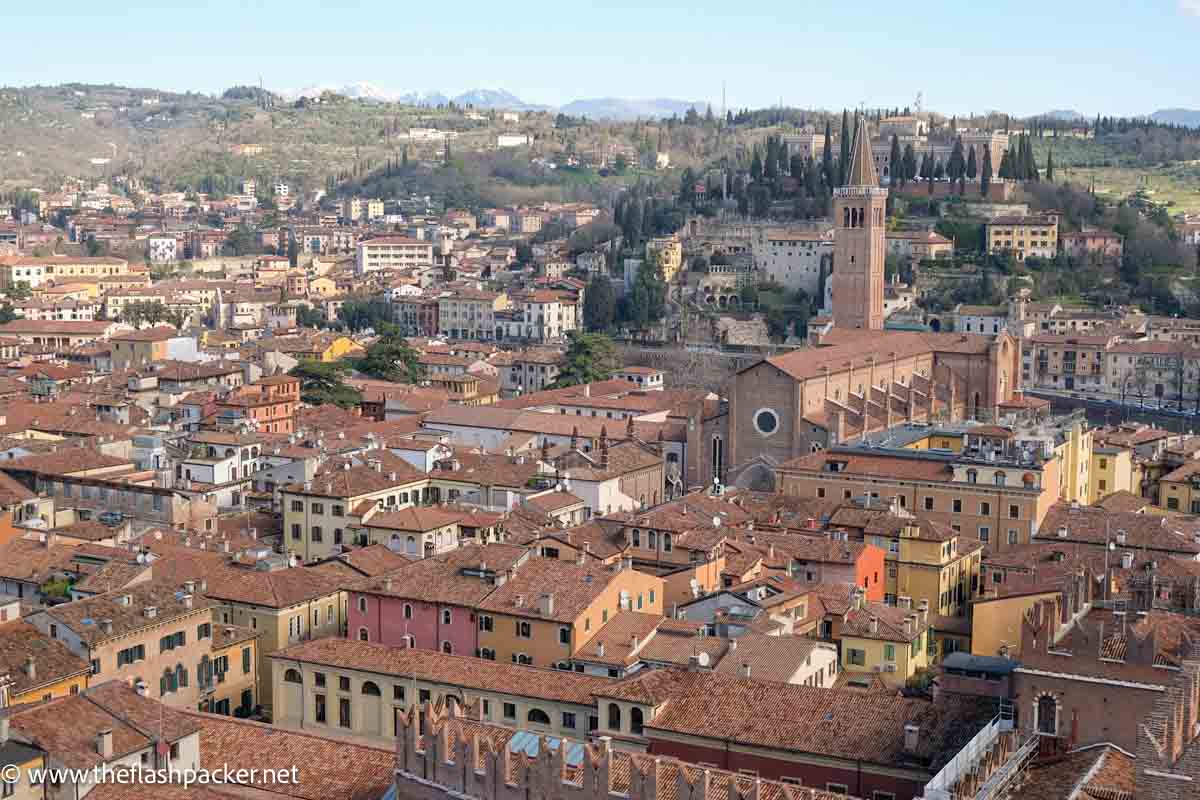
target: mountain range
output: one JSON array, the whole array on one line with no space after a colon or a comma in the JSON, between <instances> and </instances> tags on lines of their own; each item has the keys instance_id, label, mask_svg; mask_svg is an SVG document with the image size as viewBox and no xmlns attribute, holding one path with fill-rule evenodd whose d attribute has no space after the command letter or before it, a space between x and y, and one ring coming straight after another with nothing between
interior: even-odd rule
<instances>
[{"instance_id":1,"label":"mountain range","mask_svg":"<svg viewBox=\"0 0 1200 800\"><path fill-rule=\"evenodd\" d=\"M1155 122L1193 127L1200 127L1200 110L1176 108L1158 110L1149 116Z\"/></svg>"},{"instance_id":2,"label":"mountain range","mask_svg":"<svg viewBox=\"0 0 1200 800\"><path fill-rule=\"evenodd\" d=\"M387 102L421 106L435 106L450 103L484 109L499 109L519 111L559 111L566 114L594 118L622 120L683 115L691 108L702 109L706 104L666 98L643 99L609 98L577 99L559 107L526 102L507 90L499 89L476 88L452 96L437 90L424 91L420 90L396 91L367 82L359 82L340 86L332 84L317 84L298 89L285 89L276 91L283 99L293 100L302 96L313 97L328 91L365 102Z\"/></svg>"}]
</instances>

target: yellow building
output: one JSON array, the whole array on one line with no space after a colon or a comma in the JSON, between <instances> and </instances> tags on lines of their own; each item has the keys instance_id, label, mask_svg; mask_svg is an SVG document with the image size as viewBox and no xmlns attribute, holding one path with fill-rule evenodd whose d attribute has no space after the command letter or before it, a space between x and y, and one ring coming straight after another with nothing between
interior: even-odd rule
<instances>
[{"instance_id":1,"label":"yellow building","mask_svg":"<svg viewBox=\"0 0 1200 800\"><path fill-rule=\"evenodd\" d=\"M1166 475L1159 481L1159 504L1169 510L1195 514L1200 514L1200 461L1189 461Z\"/></svg>"},{"instance_id":2,"label":"yellow building","mask_svg":"<svg viewBox=\"0 0 1200 800\"><path fill-rule=\"evenodd\" d=\"M36 747L9 737L0 740L0 773L6 776L13 766L18 768L14 779L0 778L0 795L7 800L43 800L50 795L45 784L32 784L31 777L32 771L45 769L48 765L46 761L46 752Z\"/></svg>"},{"instance_id":3,"label":"yellow building","mask_svg":"<svg viewBox=\"0 0 1200 800\"><path fill-rule=\"evenodd\" d=\"M201 710L228 716L239 710L242 716L248 716L259 701L258 682L258 672L259 666L257 648L258 631L247 627L219 624L212 631L211 669L198 676L205 681L210 691L201 703Z\"/></svg>"},{"instance_id":4,"label":"yellow building","mask_svg":"<svg viewBox=\"0 0 1200 800\"><path fill-rule=\"evenodd\" d=\"M524 564L511 579L499 587L478 606L480 656L494 660L545 667L568 668L571 658L614 616L622 610L662 615L664 584L662 579L633 569L627 560L606 567L589 559L584 564L539 557Z\"/></svg>"},{"instance_id":5,"label":"yellow building","mask_svg":"<svg viewBox=\"0 0 1200 800\"><path fill-rule=\"evenodd\" d=\"M14 602L0 608L0 619L13 619L0 625L0 676L7 676L12 682L7 689L10 705L38 702L62 696L78 694L86 689L92 668L88 661L72 652L60 641L53 639L32 625L19 621L19 604Z\"/></svg>"},{"instance_id":6,"label":"yellow building","mask_svg":"<svg viewBox=\"0 0 1200 800\"><path fill-rule=\"evenodd\" d=\"M941 657L955 651L969 649L969 603L978 592L983 544L975 539L966 539L950 526L925 519L913 519L894 531L865 533L865 541L884 550L886 566L885 603L908 608L926 608L935 615L931 625L936 655Z\"/></svg>"},{"instance_id":7,"label":"yellow building","mask_svg":"<svg viewBox=\"0 0 1200 800\"><path fill-rule=\"evenodd\" d=\"M663 277L666 282L670 284L682 267L682 245L678 237L673 235L669 237L658 237L650 239L646 244L646 256L649 261L657 260L662 269Z\"/></svg>"},{"instance_id":8,"label":"yellow building","mask_svg":"<svg viewBox=\"0 0 1200 800\"><path fill-rule=\"evenodd\" d=\"M996 217L986 224L986 240L989 253L996 254L1010 252L1017 261L1023 261L1028 257L1035 257L1043 259L1053 259L1057 253L1058 239L1058 217L1051 216L1030 216Z\"/></svg>"},{"instance_id":9,"label":"yellow building","mask_svg":"<svg viewBox=\"0 0 1200 800\"><path fill-rule=\"evenodd\" d=\"M112 350L112 368L117 371L132 369L171 358L171 343L181 338L175 328L168 326L159 326L142 330L133 331L112 335L109 340Z\"/></svg>"},{"instance_id":10,"label":"yellow building","mask_svg":"<svg viewBox=\"0 0 1200 800\"><path fill-rule=\"evenodd\" d=\"M396 511L422 503L422 493L430 486L429 477L389 451L372 451L364 459L366 463L345 468L349 462L329 463L326 470L309 481L282 487L284 548L307 562L327 558L351 544L349 528L362 526L363 513L373 507L388 511Z\"/></svg>"},{"instance_id":11,"label":"yellow building","mask_svg":"<svg viewBox=\"0 0 1200 800\"><path fill-rule=\"evenodd\" d=\"M901 685L918 672L929 667L929 637L927 612L875 603L859 602L847 611L840 630L841 661L842 669L847 672L876 673L889 685Z\"/></svg>"},{"instance_id":12,"label":"yellow building","mask_svg":"<svg viewBox=\"0 0 1200 800\"><path fill-rule=\"evenodd\" d=\"M1059 499L1069 502L1077 502L1083 505L1091 505L1096 499L1092 494L1091 468L1093 448L1093 432L1084 424L1080 422L1073 425L1066 431L1061 443L1056 444L1055 451L1059 458Z\"/></svg>"},{"instance_id":13,"label":"yellow building","mask_svg":"<svg viewBox=\"0 0 1200 800\"><path fill-rule=\"evenodd\" d=\"M1091 460L1091 484L1090 497L1092 503L1097 503L1113 493L1125 491L1139 496L1144 472L1142 467L1135 457L1135 451L1130 448L1094 443Z\"/></svg>"}]
</instances>

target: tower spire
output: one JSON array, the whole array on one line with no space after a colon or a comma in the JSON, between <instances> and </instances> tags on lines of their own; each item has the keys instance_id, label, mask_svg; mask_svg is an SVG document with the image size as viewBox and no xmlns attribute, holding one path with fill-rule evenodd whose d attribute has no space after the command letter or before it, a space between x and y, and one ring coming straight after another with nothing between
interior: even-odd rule
<instances>
[{"instance_id":1,"label":"tower spire","mask_svg":"<svg viewBox=\"0 0 1200 800\"><path fill-rule=\"evenodd\" d=\"M866 186L875 187L879 185L878 178L875 168L868 127L865 118L859 115L856 119L855 132L851 153L847 184L849 186Z\"/></svg>"}]
</instances>

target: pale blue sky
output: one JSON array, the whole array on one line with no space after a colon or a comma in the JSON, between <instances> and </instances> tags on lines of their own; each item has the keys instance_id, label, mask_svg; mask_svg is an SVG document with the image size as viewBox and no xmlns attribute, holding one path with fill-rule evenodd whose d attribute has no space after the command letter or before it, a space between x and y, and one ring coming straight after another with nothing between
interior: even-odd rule
<instances>
[{"instance_id":1,"label":"pale blue sky","mask_svg":"<svg viewBox=\"0 0 1200 800\"><path fill-rule=\"evenodd\" d=\"M105 82L180 90L218 91L236 83L256 83L260 74L268 89L367 81L393 90L436 89L452 94L474 87L506 88L528 102L553 104L597 96L663 97L720 102L722 81L726 81L730 107L760 107L780 102L801 107L904 106L923 89L927 108L953 113L999 109L1022 115L1069 107L1087 113L1139 114L1170 106L1200 107L1200 0L931 0L924 2L764 0L643 3L633 0L594 3L562 1L415 3L368 0L267 0L98 4L92 1L16 2L5 3L0 82L10 85Z\"/></svg>"}]
</instances>

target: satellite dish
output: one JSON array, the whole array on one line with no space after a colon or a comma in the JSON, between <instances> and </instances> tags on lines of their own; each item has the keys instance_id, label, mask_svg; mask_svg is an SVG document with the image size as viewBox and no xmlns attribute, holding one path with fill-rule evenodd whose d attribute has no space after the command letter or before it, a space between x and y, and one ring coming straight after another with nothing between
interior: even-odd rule
<instances>
[{"instance_id":1,"label":"satellite dish","mask_svg":"<svg viewBox=\"0 0 1200 800\"><path fill-rule=\"evenodd\" d=\"M710 662L710 656L705 652L700 652L697 656L699 666L704 667L708 667Z\"/></svg>"}]
</instances>

